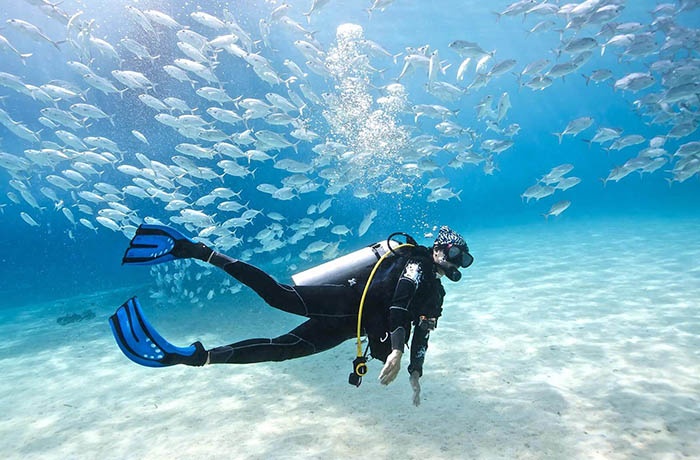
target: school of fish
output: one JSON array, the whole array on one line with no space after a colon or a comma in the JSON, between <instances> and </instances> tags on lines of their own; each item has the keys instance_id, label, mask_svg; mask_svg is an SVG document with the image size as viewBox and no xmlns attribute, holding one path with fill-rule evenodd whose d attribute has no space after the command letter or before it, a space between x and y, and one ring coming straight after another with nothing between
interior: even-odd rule
<instances>
[{"instance_id":1,"label":"school of fish","mask_svg":"<svg viewBox=\"0 0 700 460\"><path fill-rule=\"evenodd\" d=\"M63 213L71 236L78 226L93 230L108 229L131 237L140 222L170 222L185 227L193 236L223 251L239 246L237 257L250 260L255 254L269 253L273 263L290 263L290 248L303 259L338 257L344 236L365 234L379 214L371 199L381 194L421 196L429 203L460 199L461 190L451 187L444 171L457 168L492 176L517 148L520 125L509 117L511 94L490 89L501 79L513 79L522 91L540 92L565 79L581 86L609 84L611 97L634 97L633 111L666 134L647 137L644 132L628 133L585 116L565 121L555 134L563 149L574 138L623 159L601 182L619 181L632 173L664 175L670 183L685 181L700 174L700 143L697 139L700 101L700 30L680 23L684 14L700 8L700 0L680 0L654 5L648 23L624 22L625 0L589 0L559 4L546 1L493 2L495 27L527 26L530 34L551 36L553 51L532 62L520 62L516 56L500 56L466 30L449 42L418 44L391 51L367 37L360 24L339 25L332 43L320 43L316 38L318 12L333 7L330 0L309 0L308 10L282 2L260 1L257 27L242 27L234 10L181 7L177 15L130 5L121 12L131 31L122 37L103 36L98 23L81 11L64 11L62 5L45 0L26 0L27 17L7 18L0 32L0 63L15 59L29 69L41 66L36 51L59 53L73 78L34 81L0 67L0 139L0 175L10 189L0 211L17 212L28 225L39 226L48 215ZM521 195L524 203L563 193L583 180L571 174L575 166L566 162L541 173ZM340 194L367 202L363 217L332 215ZM624 75L596 66L596 58L612 53L631 70ZM28 20L39 13L61 27L62 35L50 36ZM392 0L361 2L370 17L392 13ZM305 200L306 217L290 220L285 212L307 193L316 198ZM562 196L543 216L556 217L568 209L572 202ZM255 205L260 192L280 203L276 210ZM116 122L133 136L129 141L111 139ZM424 93L410 98L405 82L422 85ZM465 95L481 95L477 106L464 106L461 102ZM171 284L178 276L165 270L153 273ZM35 48L22 48L29 38ZM283 56L279 48L295 50Z\"/></svg>"}]
</instances>

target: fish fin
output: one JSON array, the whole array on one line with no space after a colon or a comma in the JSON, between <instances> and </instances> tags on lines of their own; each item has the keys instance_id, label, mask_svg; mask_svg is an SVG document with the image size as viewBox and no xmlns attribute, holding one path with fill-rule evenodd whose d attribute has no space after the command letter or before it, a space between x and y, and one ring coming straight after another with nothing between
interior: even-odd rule
<instances>
[{"instance_id":1,"label":"fish fin","mask_svg":"<svg viewBox=\"0 0 700 460\"><path fill-rule=\"evenodd\" d=\"M61 44L67 42L67 40L62 40L58 41L51 41L51 42L56 49L60 51L61 50L59 46Z\"/></svg>"}]
</instances>

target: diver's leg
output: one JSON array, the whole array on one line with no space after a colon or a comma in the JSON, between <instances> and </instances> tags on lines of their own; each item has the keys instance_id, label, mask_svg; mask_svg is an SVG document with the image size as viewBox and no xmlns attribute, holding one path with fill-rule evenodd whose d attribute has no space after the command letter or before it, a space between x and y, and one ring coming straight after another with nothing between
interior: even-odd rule
<instances>
[{"instance_id":1,"label":"diver's leg","mask_svg":"<svg viewBox=\"0 0 700 460\"><path fill-rule=\"evenodd\" d=\"M301 315L306 315L307 311L304 300L299 295L292 286L286 285L279 283L268 274L258 268L246 263L215 252L210 261L211 264L220 268L240 282L251 288L267 303L271 306L290 313Z\"/></svg>"},{"instance_id":2,"label":"diver's leg","mask_svg":"<svg viewBox=\"0 0 700 460\"><path fill-rule=\"evenodd\" d=\"M297 287L279 283L265 272L251 265L215 251L202 243L195 243L189 240L181 240L177 252L177 258L195 258L211 264L223 270L236 279L254 290L258 295L270 305L283 311L308 317L337 317L356 316L359 302L359 294L350 287L339 285L305 286Z\"/></svg>"},{"instance_id":3,"label":"diver's leg","mask_svg":"<svg viewBox=\"0 0 700 460\"><path fill-rule=\"evenodd\" d=\"M246 263L216 252L214 252L207 262L220 268L239 281L254 290L269 305L280 310L310 318L315 317L323 318L332 317L356 317L359 300L356 293L347 287L338 285L307 286L297 287L279 283L269 275L258 268Z\"/></svg>"},{"instance_id":4,"label":"diver's leg","mask_svg":"<svg viewBox=\"0 0 700 460\"><path fill-rule=\"evenodd\" d=\"M260 338L247 340L209 350L208 364L223 363L229 363L240 364L273 361L281 361L310 355L324 351L334 347L353 336L355 326L353 321L346 319L332 319L328 320L310 319L288 333L274 339Z\"/></svg>"}]
</instances>

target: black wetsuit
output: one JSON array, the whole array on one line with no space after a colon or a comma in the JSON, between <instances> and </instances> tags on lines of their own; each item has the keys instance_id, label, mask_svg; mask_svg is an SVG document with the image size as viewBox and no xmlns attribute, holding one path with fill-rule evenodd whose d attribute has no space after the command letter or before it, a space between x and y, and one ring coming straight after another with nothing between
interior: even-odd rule
<instances>
[{"instance_id":1,"label":"black wetsuit","mask_svg":"<svg viewBox=\"0 0 700 460\"><path fill-rule=\"evenodd\" d=\"M364 283L347 283L343 285L296 286L280 284L259 268L215 252L209 262L222 269L239 281L251 288L270 305L281 310L309 318L304 323L287 333L273 339L265 338L250 339L209 350L210 363L251 363L292 359L328 350L356 336L358 309ZM418 247L405 254L389 257L377 271L365 301L362 320L363 331L368 337L372 357L385 361L392 349L403 349L414 326L409 372L416 370L421 374L431 326L420 317L436 319L441 315L444 292L428 248Z\"/></svg>"}]
</instances>

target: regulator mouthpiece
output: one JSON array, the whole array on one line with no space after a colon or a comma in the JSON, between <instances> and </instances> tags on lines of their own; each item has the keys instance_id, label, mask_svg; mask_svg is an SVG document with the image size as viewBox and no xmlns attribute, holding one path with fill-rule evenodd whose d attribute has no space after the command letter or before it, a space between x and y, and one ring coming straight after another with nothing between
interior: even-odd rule
<instances>
[{"instance_id":1,"label":"regulator mouthpiece","mask_svg":"<svg viewBox=\"0 0 700 460\"><path fill-rule=\"evenodd\" d=\"M451 267L446 269L442 268L445 272L445 274L451 281L456 282L460 281L460 280L462 276L460 271L457 268Z\"/></svg>"}]
</instances>

